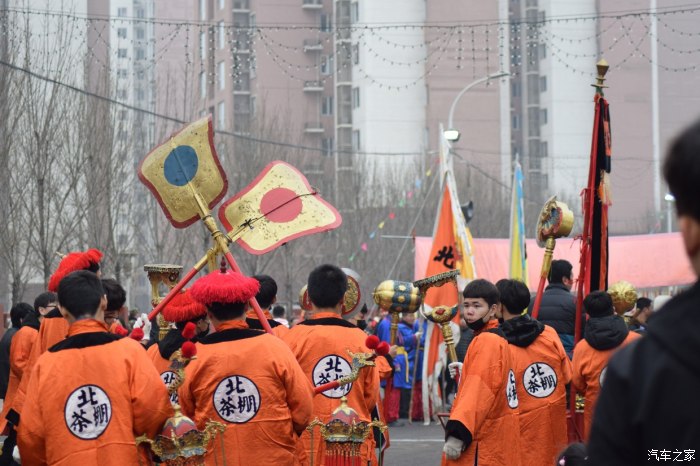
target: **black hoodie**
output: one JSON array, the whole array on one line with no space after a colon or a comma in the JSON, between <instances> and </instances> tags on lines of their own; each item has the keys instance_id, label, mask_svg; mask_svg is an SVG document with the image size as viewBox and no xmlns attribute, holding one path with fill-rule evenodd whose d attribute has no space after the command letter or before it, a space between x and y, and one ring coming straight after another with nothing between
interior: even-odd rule
<instances>
[{"instance_id":1,"label":"black hoodie","mask_svg":"<svg viewBox=\"0 0 700 466\"><path fill-rule=\"evenodd\" d=\"M602 351L612 349L618 347L627 337L629 330L623 319L617 315L613 315L602 317L591 317L586 324L585 331L585 339L593 349Z\"/></svg>"},{"instance_id":2,"label":"black hoodie","mask_svg":"<svg viewBox=\"0 0 700 466\"><path fill-rule=\"evenodd\" d=\"M33 312L28 312L22 322L22 327L26 326L33 328L38 331L40 328L40 322L38 313L35 311L31 311Z\"/></svg>"},{"instance_id":3,"label":"black hoodie","mask_svg":"<svg viewBox=\"0 0 700 466\"><path fill-rule=\"evenodd\" d=\"M526 314L506 321L500 326L506 338L509 343L519 347L526 347L533 343L544 330L545 325Z\"/></svg>"},{"instance_id":4,"label":"black hoodie","mask_svg":"<svg viewBox=\"0 0 700 466\"><path fill-rule=\"evenodd\" d=\"M599 466L630 466L662 461L682 462L686 464L700 464L700 420L697 403L700 388L700 281L689 290L674 298L650 318L646 335L621 349L611 358L598 402L590 439L589 463Z\"/></svg>"},{"instance_id":5,"label":"black hoodie","mask_svg":"<svg viewBox=\"0 0 700 466\"><path fill-rule=\"evenodd\" d=\"M166 360L169 360L171 356L175 351L179 350L184 342L187 341L181 334L182 331L178 329L170 329L163 339L157 342L159 352L162 358Z\"/></svg>"}]
</instances>

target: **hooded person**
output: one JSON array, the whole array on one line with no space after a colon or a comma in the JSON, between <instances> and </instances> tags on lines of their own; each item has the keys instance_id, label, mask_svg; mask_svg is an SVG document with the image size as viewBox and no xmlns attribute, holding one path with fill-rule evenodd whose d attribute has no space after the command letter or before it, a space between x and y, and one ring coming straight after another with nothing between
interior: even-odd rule
<instances>
[{"instance_id":1,"label":"hooded person","mask_svg":"<svg viewBox=\"0 0 700 466\"><path fill-rule=\"evenodd\" d=\"M32 373L32 369L39 357L51 347L65 338L68 332L69 324L56 305L42 317L37 339L27 360L25 369L28 375ZM100 262L103 256L98 249L90 249L85 252L71 252L64 256L49 281L49 292L57 293L59 285L62 279L71 273L81 270L88 270L101 277ZM23 406L29 378L24 376L20 383L14 400L7 415L7 419L18 425Z\"/></svg>"},{"instance_id":2,"label":"hooded person","mask_svg":"<svg viewBox=\"0 0 700 466\"><path fill-rule=\"evenodd\" d=\"M450 375L460 372L459 386L450 414L450 418L445 427L445 443L443 449L443 465L471 466L476 464L493 465L520 465L520 430L518 422L518 395L516 389L516 381L508 343L498 325L496 317L499 301L498 289L490 282L483 279L476 279L467 284L462 294L464 306L463 317L475 335L469 346L463 363L449 363Z\"/></svg>"},{"instance_id":3,"label":"hooded person","mask_svg":"<svg viewBox=\"0 0 700 466\"><path fill-rule=\"evenodd\" d=\"M279 337L285 334L289 330L287 326L275 320L271 312L272 305L277 302L277 294L278 288L277 284L273 278L267 275L254 275L252 278L258 281L260 286L258 292L255 297L267 320L272 330L272 334ZM246 314L246 322L251 329L264 330L256 312L248 306Z\"/></svg>"},{"instance_id":4,"label":"hooded person","mask_svg":"<svg viewBox=\"0 0 700 466\"><path fill-rule=\"evenodd\" d=\"M215 331L197 342L197 358L190 362L185 371L185 380L178 393L182 411L202 429L208 420L223 422L226 426L222 441L217 440L205 458L207 465L223 464L248 465L265 463L284 466L297 464L295 453L297 439L311 420L312 406L312 389L290 350L281 340L260 330L251 329L246 322L246 303L257 294L260 285L257 280L226 269L208 274L196 281L190 289L192 299L206 306L208 317Z\"/></svg>"},{"instance_id":5,"label":"hooded person","mask_svg":"<svg viewBox=\"0 0 700 466\"><path fill-rule=\"evenodd\" d=\"M283 338L296 357L308 381L317 387L351 374L351 360L348 352L359 353L369 353L366 343L367 335L355 325L343 319L341 313L348 282L346 273L335 265L325 264L313 269L309 275L307 288L312 310L311 317L291 328ZM379 387L378 369L368 366L360 371L357 380L349 384L320 393L313 398L313 416L325 424L329 421L334 410L340 406L342 396L346 397L348 406L355 410L361 421L370 421L378 399ZM302 465L324 465L324 458L321 435L316 433L312 440L309 431L304 431L299 444L298 456ZM376 459L374 437L368 436L360 451L362 464L375 463Z\"/></svg>"},{"instance_id":6,"label":"hooded person","mask_svg":"<svg viewBox=\"0 0 700 466\"><path fill-rule=\"evenodd\" d=\"M584 298L583 306L589 318L586 324L585 337L576 345L572 362L573 370L572 386L579 392L583 393L585 398L584 415L584 440L588 439L597 400L600 389L604 382L608 361L615 351L640 337L638 333L630 332L623 318L615 312L612 299L609 294L603 291L594 291Z\"/></svg>"},{"instance_id":7,"label":"hooded person","mask_svg":"<svg viewBox=\"0 0 700 466\"><path fill-rule=\"evenodd\" d=\"M504 321L501 328L508 342L514 368L519 404L520 437L522 447L521 466L537 466L553 464L557 454L568 444L566 409L566 384L570 383L572 375L571 363L558 335L554 329L532 318L526 312L530 299L530 294L526 285L520 281L509 279L503 279L496 283L500 295L501 309Z\"/></svg>"},{"instance_id":8,"label":"hooded person","mask_svg":"<svg viewBox=\"0 0 700 466\"><path fill-rule=\"evenodd\" d=\"M146 435L151 439L161 431L163 424L174 413L165 388L143 349L136 341L109 333L103 315L107 299L100 280L94 272L82 270L70 274L61 280L57 290L60 309L69 323L68 337L53 346L38 358L30 376L18 436L18 443L23 465L54 465L58 466L98 464L108 466L140 464L141 459L135 441L135 436Z\"/></svg>"},{"instance_id":9,"label":"hooded person","mask_svg":"<svg viewBox=\"0 0 700 466\"><path fill-rule=\"evenodd\" d=\"M175 296L162 311L164 320L175 324L175 328L170 329L164 338L148 348L147 352L166 386L170 385L175 379L176 375L171 369L171 356L181 347L184 342L189 340L195 342L207 335L209 327L206 306L192 299L190 295L189 289L185 289ZM171 395L171 402L178 402L177 392Z\"/></svg>"}]
</instances>

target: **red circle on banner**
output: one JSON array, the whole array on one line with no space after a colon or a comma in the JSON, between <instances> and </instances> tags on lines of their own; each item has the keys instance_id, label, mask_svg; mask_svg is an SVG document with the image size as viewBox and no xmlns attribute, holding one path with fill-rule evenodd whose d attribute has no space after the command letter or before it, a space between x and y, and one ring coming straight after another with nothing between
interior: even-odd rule
<instances>
[{"instance_id":1,"label":"red circle on banner","mask_svg":"<svg viewBox=\"0 0 700 466\"><path fill-rule=\"evenodd\" d=\"M301 213L303 205L301 200L295 192L289 189L279 187L271 190L264 194L260 203L260 210L268 220L278 223L283 223L292 221Z\"/></svg>"}]
</instances>

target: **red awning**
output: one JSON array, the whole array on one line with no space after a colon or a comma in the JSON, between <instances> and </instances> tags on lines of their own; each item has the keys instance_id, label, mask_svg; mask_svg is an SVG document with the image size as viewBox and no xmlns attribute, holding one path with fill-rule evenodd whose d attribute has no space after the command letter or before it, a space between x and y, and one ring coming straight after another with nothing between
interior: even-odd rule
<instances>
[{"instance_id":1,"label":"red awning","mask_svg":"<svg viewBox=\"0 0 700 466\"><path fill-rule=\"evenodd\" d=\"M693 283L696 279L687 256L679 233L609 237L609 284L624 279L638 288L649 288L684 285ZM495 282L500 279L508 277L509 263L509 239L480 239L474 238L474 252L477 276ZM526 240L529 286L532 291L536 290L545 249L537 247L534 239ZM554 259L566 259L574 265L574 274L577 275L579 268L580 242L569 238L558 239L554 253ZM414 262L415 268L415 279L425 278L425 272L432 241L431 237L416 237Z\"/></svg>"}]
</instances>

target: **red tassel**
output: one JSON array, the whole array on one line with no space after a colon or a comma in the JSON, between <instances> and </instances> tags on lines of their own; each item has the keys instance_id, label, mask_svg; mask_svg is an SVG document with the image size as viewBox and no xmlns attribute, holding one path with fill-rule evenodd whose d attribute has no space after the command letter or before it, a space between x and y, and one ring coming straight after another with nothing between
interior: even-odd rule
<instances>
[{"instance_id":1,"label":"red tassel","mask_svg":"<svg viewBox=\"0 0 700 466\"><path fill-rule=\"evenodd\" d=\"M129 337L137 341L141 341L142 340L144 336L144 332L142 328L138 327L133 329Z\"/></svg>"},{"instance_id":2,"label":"red tassel","mask_svg":"<svg viewBox=\"0 0 700 466\"><path fill-rule=\"evenodd\" d=\"M185 339L190 340L195 336L196 332L196 326L193 322L188 322L185 326L182 332L182 335Z\"/></svg>"},{"instance_id":3,"label":"red tassel","mask_svg":"<svg viewBox=\"0 0 700 466\"><path fill-rule=\"evenodd\" d=\"M189 341L185 341L187 342L184 342L181 348L182 356L189 359L195 356L197 352L197 350L196 346L193 342Z\"/></svg>"},{"instance_id":4,"label":"red tassel","mask_svg":"<svg viewBox=\"0 0 700 466\"><path fill-rule=\"evenodd\" d=\"M380 342L379 338L375 335L371 335L367 337L365 345L370 349L376 349Z\"/></svg>"},{"instance_id":5,"label":"red tassel","mask_svg":"<svg viewBox=\"0 0 700 466\"><path fill-rule=\"evenodd\" d=\"M120 336L123 337L127 336L128 335L128 331L123 327L121 325L117 325L114 331L115 334Z\"/></svg>"},{"instance_id":6,"label":"red tassel","mask_svg":"<svg viewBox=\"0 0 700 466\"><path fill-rule=\"evenodd\" d=\"M377 347L375 351L378 355L383 356L389 353L390 349L389 343L385 342L381 342Z\"/></svg>"}]
</instances>

